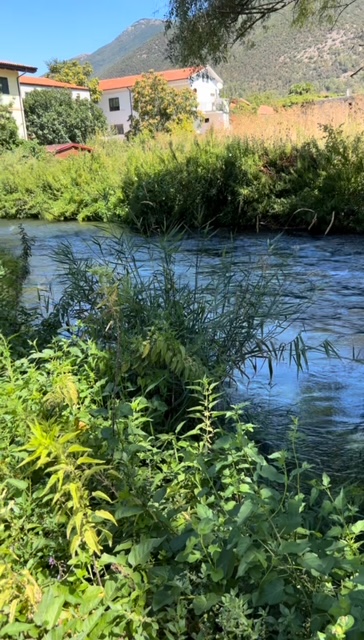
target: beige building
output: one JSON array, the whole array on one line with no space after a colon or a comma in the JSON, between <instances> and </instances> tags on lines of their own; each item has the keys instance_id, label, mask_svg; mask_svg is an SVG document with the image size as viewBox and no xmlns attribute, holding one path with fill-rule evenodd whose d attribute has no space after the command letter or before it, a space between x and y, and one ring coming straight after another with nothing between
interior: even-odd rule
<instances>
[{"instance_id":1,"label":"beige building","mask_svg":"<svg viewBox=\"0 0 364 640\"><path fill-rule=\"evenodd\" d=\"M0 61L0 103L12 106L11 107L13 116L18 126L19 134L20 138L27 139L27 134L26 127L19 80L22 73L35 73L38 69L32 66L13 63L5 61Z\"/></svg>"}]
</instances>

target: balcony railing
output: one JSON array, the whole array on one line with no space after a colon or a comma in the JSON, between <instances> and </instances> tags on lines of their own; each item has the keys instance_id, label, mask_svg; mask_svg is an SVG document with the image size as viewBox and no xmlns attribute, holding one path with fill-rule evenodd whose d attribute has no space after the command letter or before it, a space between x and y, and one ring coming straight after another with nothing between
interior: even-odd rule
<instances>
[{"instance_id":1,"label":"balcony railing","mask_svg":"<svg viewBox=\"0 0 364 640\"><path fill-rule=\"evenodd\" d=\"M199 103L199 109L204 112L218 112L229 113L229 101L221 98L217 98L210 101L202 102Z\"/></svg>"}]
</instances>

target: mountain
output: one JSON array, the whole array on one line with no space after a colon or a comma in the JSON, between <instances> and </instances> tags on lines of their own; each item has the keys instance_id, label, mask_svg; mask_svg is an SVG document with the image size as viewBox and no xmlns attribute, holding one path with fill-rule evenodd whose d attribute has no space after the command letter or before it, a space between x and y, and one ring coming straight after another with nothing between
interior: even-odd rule
<instances>
[{"instance_id":1,"label":"mountain","mask_svg":"<svg viewBox=\"0 0 364 640\"><path fill-rule=\"evenodd\" d=\"M77 57L81 62L90 62L94 69L95 76L103 78L112 76L108 75L107 69L114 64L113 63L126 57L146 43L151 41L158 34L164 31L164 22L156 19L143 19L138 21L125 30L116 38L110 43L100 48L91 54L84 54Z\"/></svg>"},{"instance_id":2,"label":"mountain","mask_svg":"<svg viewBox=\"0 0 364 640\"><path fill-rule=\"evenodd\" d=\"M332 28L324 24L297 29L291 28L289 12L276 14L266 26L259 26L252 35L252 42L233 46L227 62L214 67L224 81L226 95L244 97L254 93L271 92L286 94L291 85L302 82L312 82L318 91L342 91L349 87L364 87L364 70L351 80L350 73L358 69L364 62L364 3L357 0L345 10ZM166 57L166 40L163 21L143 19L139 21L120 34L114 41L88 56L81 56L94 66L95 75L104 78L136 74L153 69L157 71L173 67Z\"/></svg>"}]
</instances>

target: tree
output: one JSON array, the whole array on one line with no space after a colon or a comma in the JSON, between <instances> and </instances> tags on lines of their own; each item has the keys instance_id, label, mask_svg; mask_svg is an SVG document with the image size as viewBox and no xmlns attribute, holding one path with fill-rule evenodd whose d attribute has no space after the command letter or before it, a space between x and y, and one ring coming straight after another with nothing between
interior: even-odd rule
<instances>
[{"instance_id":1,"label":"tree","mask_svg":"<svg viewBox=\"0 0 364 640\"><path fill-rule=\"evenodd\" d=\"M254 28L259 23L264 22L276 13L286 9L291 9L293 23L302 24L314 16L320 19L333 20L349 5L357 0L169 0L169 8L167 24L167 30L170 34L169 43L169 53L171 58L181 64L204 64L210 60L218 62L226 59L228 51L233 44L244 39Z\"/></svg>"},{"instance_id":2,"label":"tree","mask_svg":"<svg viewBox=\"0 0 364 640\"><path fill-rule=\"evenodd\" d=\"M102 94L101 90L99 88L99 80L96 78L92 78L93 68L91 64L87 62L82 64L77 60L62 60L54 59L47 62L48 70L46 77L59 81L86 87L90 89L91 98L93 102L99 102Z\"/></svg>"},{"instance_id":3,"label":"tree","mask_svg":"<svg viewBox=\"0 0 364 640\"><path fill-rule=\"evenodd\" d=\"M86 99L73 99L69 91L62 89L56 90L37 90L27 93L24 102L24 109L29 138L35 138L43 145L69 142L84 143L92 136L99 132L105 132L107 128L107 121L102 111L98 106Z\"/></svg>"},{"instance_id":4,"label":"tree","mask_svg":"<svg viewBox=\"0 0 364 640\"><path fill-rule=\"evenodd\" d=\"M199 117L196 93L189 89L175 90L162 76L151 71L142 75L142 79L135 83L133 91L133 110L139 114L131 119L131 131L133 135L144 132L154 135L158 132L171 132L177 126L184 126L192 130L194 121Z\"/></svg>"},{"instance_id":5,"label":"tree","mask_svg":"<svg viewBox=\"0 0 364 640\"><path fill-rule=\"evenodd\" d=\"M10 105L0 104L0 152L7 150L11 150L19 144L19 140L18 127L14 118L13 118L11 109Z\"/></svg>"}]
</instances>

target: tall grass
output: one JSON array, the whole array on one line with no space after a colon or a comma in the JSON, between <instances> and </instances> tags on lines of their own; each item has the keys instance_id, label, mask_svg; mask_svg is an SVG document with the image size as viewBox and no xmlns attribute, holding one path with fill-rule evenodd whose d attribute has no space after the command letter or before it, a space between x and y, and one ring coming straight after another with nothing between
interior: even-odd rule
<instances>
[{"instance_id":1,"label":"tall grass","mask_svg":"<svg viewBox=\"0 0 364 640\"><path fill-rule=\"evenodd\" d=\"M49 220L117 220L152 233L178 224L194 229L206 225L217 228L241 229L300 227L320 232L330 229L338 231L364 231L364 135L344 136L342 132L328 127L323 141L309 140L301 144L281 143L272 144L235 137L218 138L213 134L203 138L189 137L160 138L156 140L139 140L124 144L111 140L94 142L95 152L60 161L42 152L35 157L21 149L0 158L0 217L16 218L34 217Z\"/></svg>"}]
</instances>

